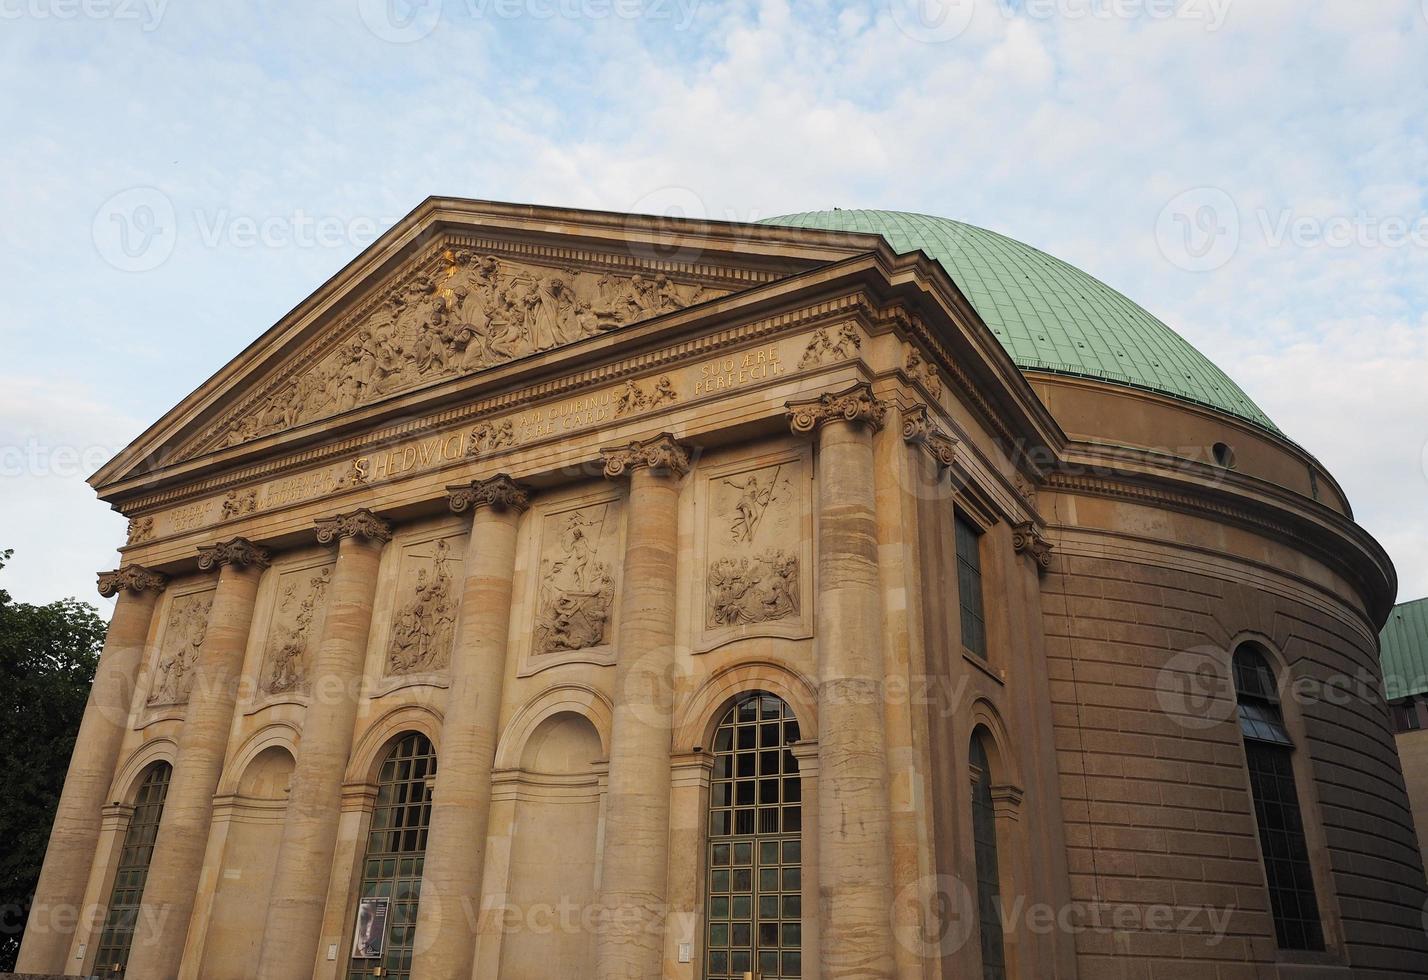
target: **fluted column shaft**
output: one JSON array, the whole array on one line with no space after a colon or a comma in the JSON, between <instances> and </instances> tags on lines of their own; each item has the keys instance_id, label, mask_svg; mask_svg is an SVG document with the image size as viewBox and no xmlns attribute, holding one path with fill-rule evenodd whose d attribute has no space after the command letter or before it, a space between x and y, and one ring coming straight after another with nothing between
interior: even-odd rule
<instances>
[{"instance_id":1,"label":"fluted column shaft","mask_svg":"<svg viewBox=\"0 0 1428 980\"><path fill-rule=\"evenodd\" d=\"M892 893L890 803L883 697L885 674L874 490L875 476L872 437L885 412L864 383L842 394L791 407L795 431L818 432L818 538L817 653L819 681L818 873L821 917L820 958L824 980L843 978L891 978L894 974L891 922Z\"/></svg>"},{"instance_id":2,"label":"fluted column shaft","mask_svg":"<svg viewBox=\"0 0 1428 980\"><path fill-rule=\"evenodd\" d=\"M670 810L672 678L674 661L677 537L679 479L688 467L688 456L670 437L664 436L607 455L606 475L630 474L625 547L617 636L614 702L600 893L602 916L596 939L596 977L600 980L647 980L661 975Z\"/></svg>"},{"instance_id":3,"label":"fluted column shaft","mask_svg":"<svg viewBox=\"0 0 1428 980\"><path fill-rule=\"evenodd\" d=\"M492 790L492 776L506 669L518 522L529 501L529 491L504 476L466 486L449 488L453 510L475 509L464 566L465 574L440 749L437 781L433 797L418 922L414 974L427 978L470 978L472 966Z\"/></svg>"},{"instance_id":4,"label":"fluted column shaft","mask_svg":"<svg viewBox=\"0 0 1428 980\"><path fill-rule=\"evenodd\" d=\"M164 577L135 565L100 575L100 593L118 596L61 793L16 969L28 973L63 973L99 837L103 807L107 804L124 729L130 711L137 671L142 658L157 598L164 585Z\"/></svg>"},{"instance_id":5,"label":"fluted column shaft","mask_svg":"<svg viewBox=\"0 0 1428 980\"><path fill-rule=\"evenodd\" d=\"M262 568L267 564L266 553L240 538L210 549L201 549L200 567L222 566L183 722L179 733L175 764L157 835L126 975L154 980L172 980L179 971L209 833L213 802L227 747L240 674Z\"/></svg>"},{"instance_id":6,"label":"fluted column shaft","mask_svg":"<svg viewBox=\"0 0 1428 980\"><path fill-rule=\"evenodd\" d=\"M322 629L309 673L311 693L292 775L257 975L265 980L310 978L317 954L338 829L342 786L350 752L382 549L391 529L368 511L360 511L318 522L318 540L325 544L336 538L339 543Z\"/></svg>"}]
</instances>

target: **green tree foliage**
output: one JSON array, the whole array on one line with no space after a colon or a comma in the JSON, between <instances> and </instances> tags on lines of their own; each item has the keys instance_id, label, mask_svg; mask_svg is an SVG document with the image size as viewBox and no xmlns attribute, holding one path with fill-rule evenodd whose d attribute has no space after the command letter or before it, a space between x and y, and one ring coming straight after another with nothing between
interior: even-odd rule
<instances>
[{"instance_id":1,"label":"green tree foliage","mask_svg":"<svg viewBox=\"0 0 1428 980\"><path fill-rule=\"evenodd\" d=\"M107 627L92 605L70 598L39 606L13 602L8 592L0 588L0 775L4 791L0 796L0 908L0 971L13 969L31 897L37 883L51 825ZM13 552L0 550L0 569Z\"/></svg>"}]
</instances>

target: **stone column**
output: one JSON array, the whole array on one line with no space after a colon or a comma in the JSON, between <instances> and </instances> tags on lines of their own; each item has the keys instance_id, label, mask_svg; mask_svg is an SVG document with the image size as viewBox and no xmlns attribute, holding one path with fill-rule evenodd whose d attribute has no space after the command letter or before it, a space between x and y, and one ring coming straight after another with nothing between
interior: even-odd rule
<instances>
[{"instance_id":1,"label":"stone column","mask_svg":"<svg viewBox=\"0 0 1428 980\"><path fill-rule=\"evenodd\" d=\"M823 979L893 977L890 808L883 698L884 658L874 490L875 476L872 437L886 413L865 382L844 391L788 405L791 428L797 433L818 433L818 510L817 651L819 686L818 876L821 914L820 957Z\"/></svg>"},{"instance_id":2,"label":"stone column","mask_svg":"<svg viewBox=\"0 0 1428 980\"><path fill-rule=\"evenodd\" d=\"M308 673L311 696L305 716L291 781L273 885L269 902L257 975L267 980L310 977L317 953L339 822L342 783L349 757L382 548L391 536L390 526L367 509L316 521L318 543L339 542L323 626Z\"/></svg>"},{"instance_id":3,"label":"stone column","mask_svg":"<svg viewBox=\"0 0 1428 980\"><path fill-rule=\"evenodd\" d=\"M66 966L76 917L83 901L124 731L130 711L137 671L142 658L156 601L166 582L164 575L133 565L99 575L98 589L105 598L119 594L69 764L16 968L27 973L62 973Z\"/></svg>"},{"instance_id":4,"label":"stone column","mask_svg":"<svg viewBox=\"0 0 1428 980\"><path fill-rule=\"evenodd\" d=\"M172 980L179 970L207 842L213 802L228 744L237 689L261 572L268 564L268 552L241 537L199 549L199 569L221 568L186 711L179 734L175 764L157 836L134 937L127 976Z\"/></svg>"},{"instance_id":5,"label":"stone column","mask_svg":"<svg viewBox=\"0 0 1428 980\"><path fill-rule=\"evenodd\" d=\"M492 776L506 668L517 531L520 516L529 506L530 491L504 474L448 490L450 507L456 511L474 510L464 567L464 578L430 821L415 946L414 975L430 978L468 978L471 974L492 791Z\"/></svg>"},{"instance_id":6,"label":"stone column","mask_svg":"<svg viewBox=\"0 0 1428 980\"><path fill-rule=\"evenodd\" d=\"M678 483L691 464L687 450L667 434L620 449L604 451L607 477L630 476L624 561L617 632L614 702L600 893L601 918L596 941L596 976L600 980L644 980L661 976L671 789L671 723L675 632Z\"/></svg>"}]
</instances>

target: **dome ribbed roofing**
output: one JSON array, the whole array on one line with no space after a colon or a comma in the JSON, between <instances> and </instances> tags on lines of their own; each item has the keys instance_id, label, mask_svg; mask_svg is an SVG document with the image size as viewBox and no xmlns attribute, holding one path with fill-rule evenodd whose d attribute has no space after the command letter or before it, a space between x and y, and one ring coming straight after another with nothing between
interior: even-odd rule
<instances>
[{"instance_id":1,"label":"dome ribbed roofing","mask_svg":"<svg viewBox=\"0 0 1428 980\"><path fill-rule=\"evenodd\" d=\"M881 234L899 254L921 249L942 265L1020 368L1092 378L1153 391L1219 410L1277 433L1277 427L1225 373L1168 326L1123 295L1074 266L1006 236L954 220L913 213L872 210L835 210L798 213L763 219L762 224Z\"/></svg>"}]
</instances>

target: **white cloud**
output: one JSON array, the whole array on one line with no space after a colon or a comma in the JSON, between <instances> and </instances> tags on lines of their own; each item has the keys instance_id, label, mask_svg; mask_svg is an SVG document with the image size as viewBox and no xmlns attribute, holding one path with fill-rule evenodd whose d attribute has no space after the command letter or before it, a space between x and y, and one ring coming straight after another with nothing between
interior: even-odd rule
<instances>
[{"instance_id":1,"label":"white cloud","mask_svg":"<svg viewBox=\"0 0 1428 980\"><path fill-rule=\"evenodd\" d=\"M18 285L0 293L0 339L20 353L12 373L70 379L96 410L58 406L78 429L113 413L146 421L158 416L358 251L356 247L205 247L193 215L317 216L391 221L432 193L624 210L679 187L713 218L754 218L827 205L902 208L959 217L1025 239L1093 272L1162 316L1229 371L1289 434L1319 454L1348 489L1361 521L1392 549L1408 595L1428 594L1422 467L1404 464L1428 438L1421 383L1428 337L1428 250L1278 247L1262 239L1258 215L1420 217L1428 175L1428 28L1419 1L1236 0L1218 31L1201 21L1013 15L1018 4L978 1L967 29L952 42L920 43L899 27L888 3L812 4L759 0L700 5L688 32L669 21L472 19L458 0L447 0L439 28L417 44L386 45L365 30L351 1L283 9L170 5L159 29L147 34L115 24L8 23L0 42L0 80L13 95L0 108L7 181L0 185L0 257ZM88 238L95 211L112 193L139 184L163 189L181 217L175 254L153 273L126 275L106 266ZM1250 220L1234 259L1215 273L1190 274L1165 261L1153 237L1158 213L1174 195L1202 185L1222 188ZM86 582L98 559L77 557L107 515L82 487L25 498L27 512L68 537Z\"/></svg>"}]
</instances>

